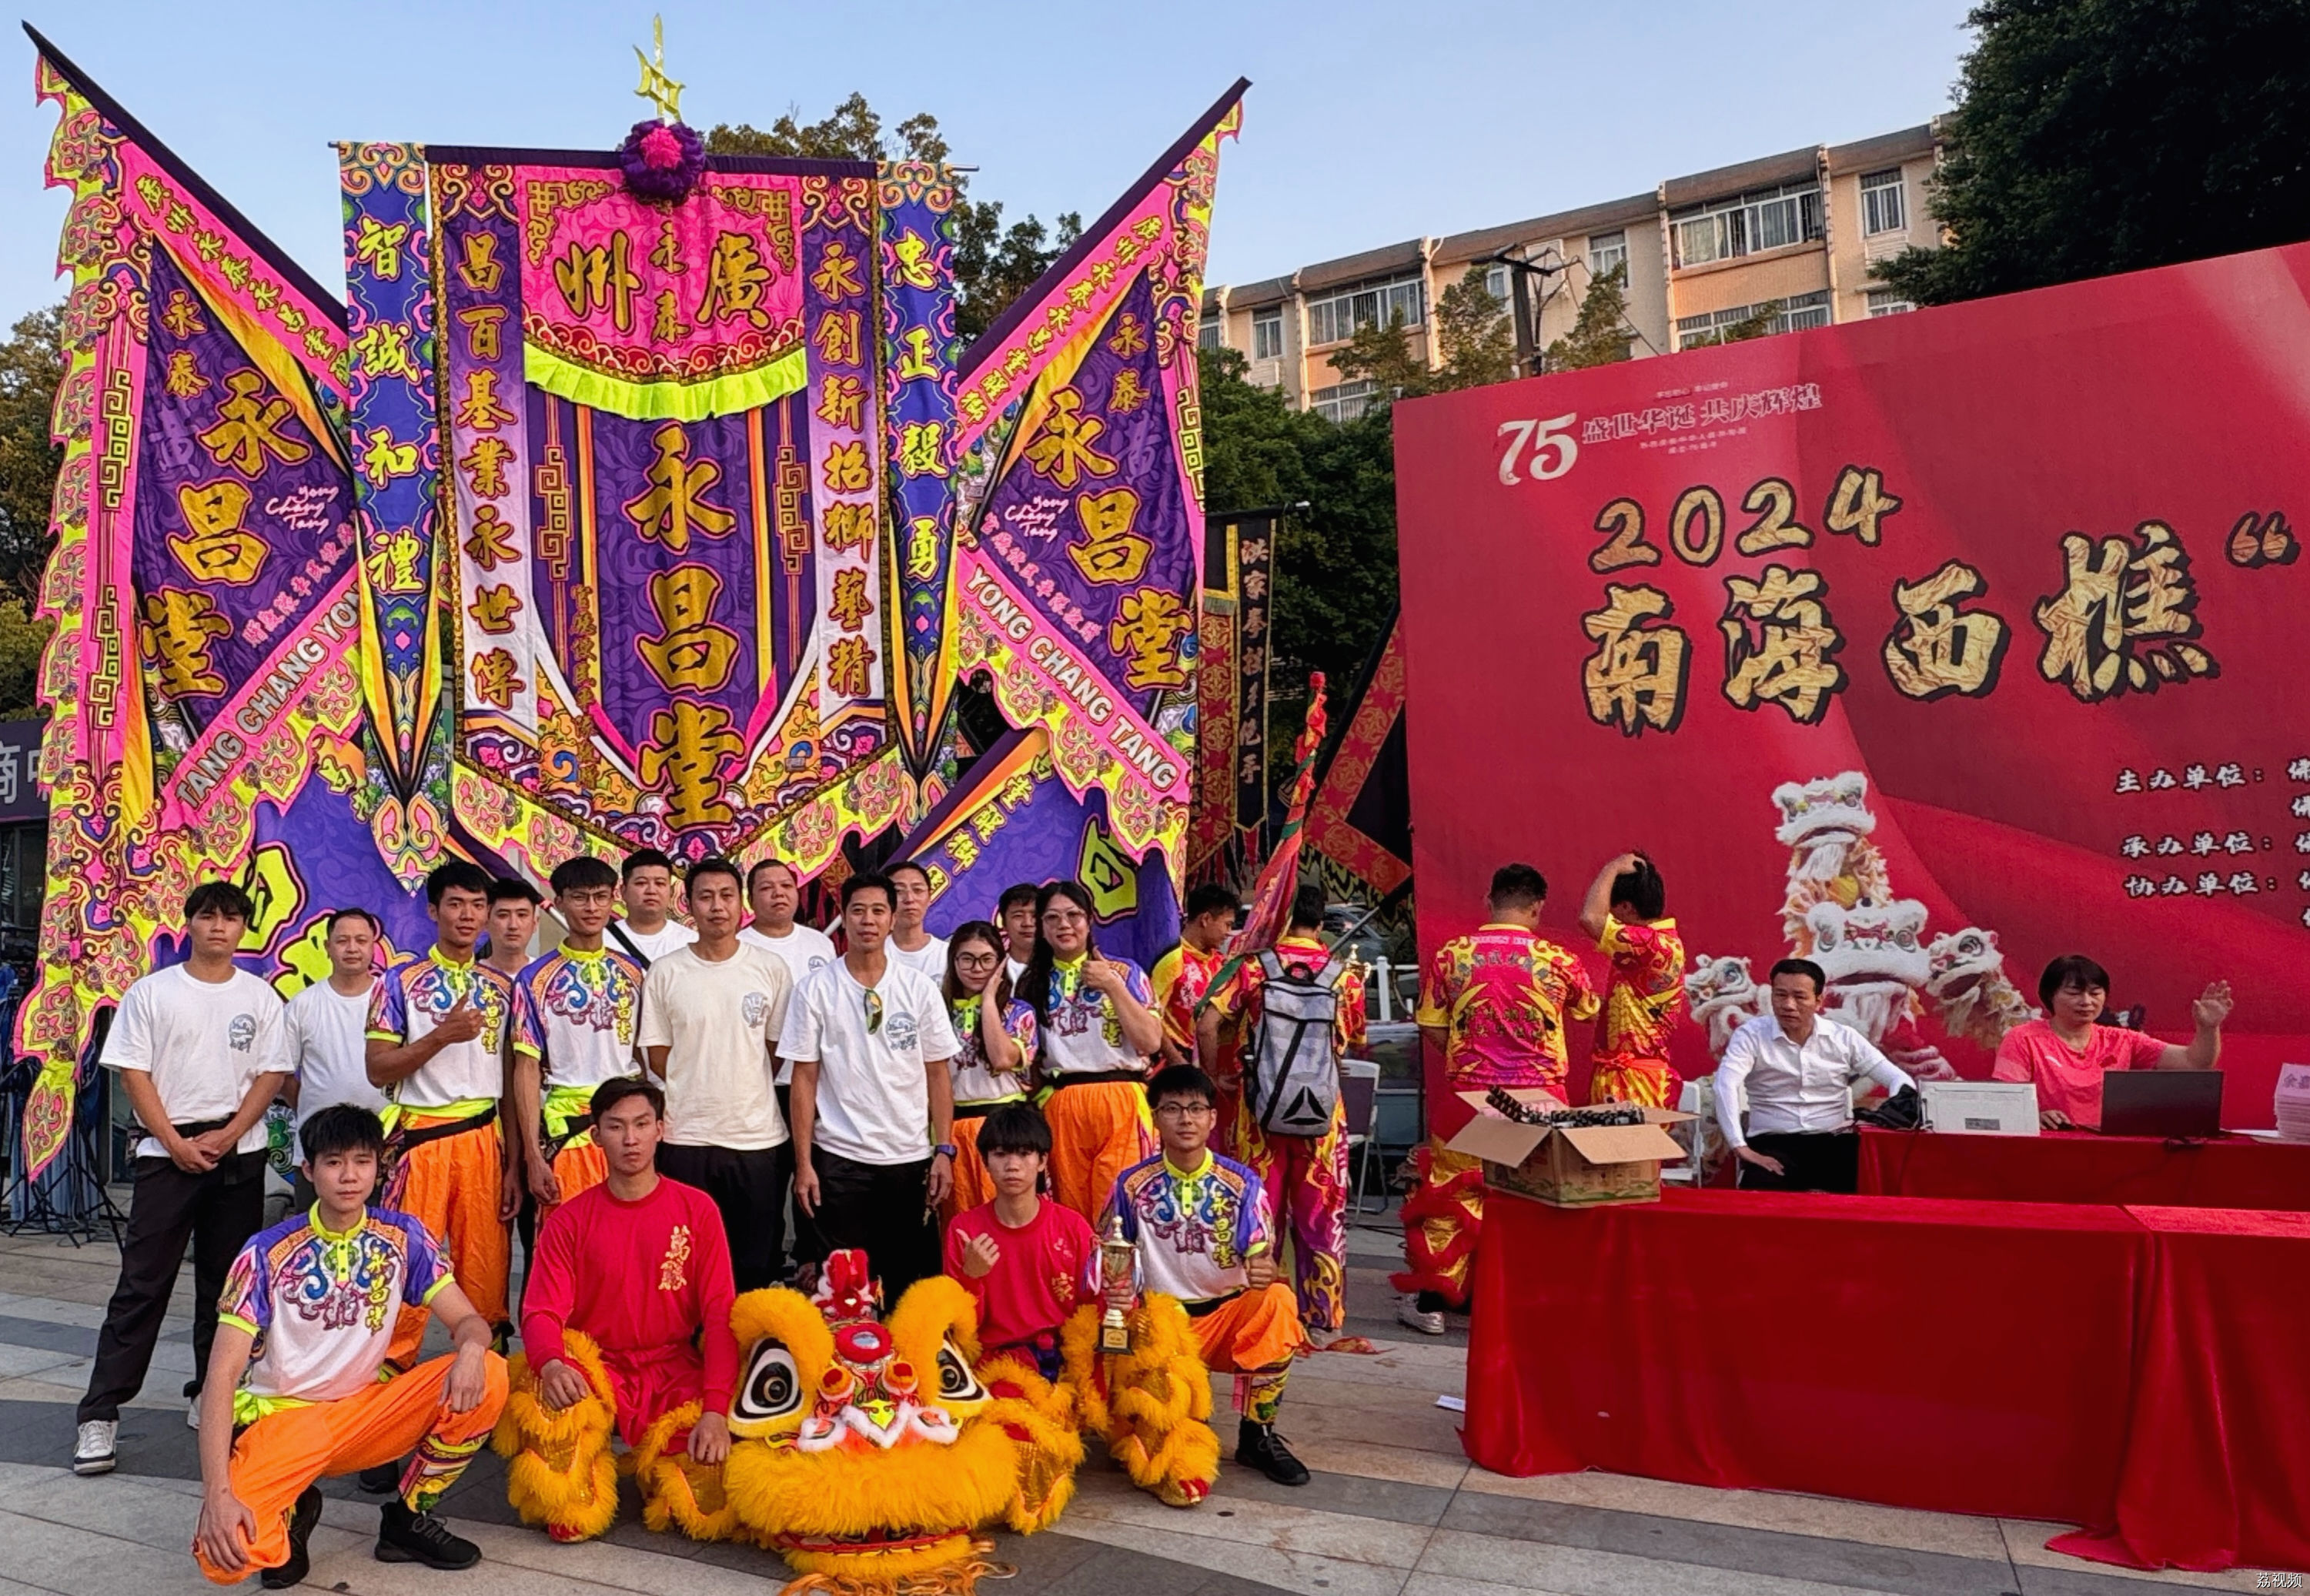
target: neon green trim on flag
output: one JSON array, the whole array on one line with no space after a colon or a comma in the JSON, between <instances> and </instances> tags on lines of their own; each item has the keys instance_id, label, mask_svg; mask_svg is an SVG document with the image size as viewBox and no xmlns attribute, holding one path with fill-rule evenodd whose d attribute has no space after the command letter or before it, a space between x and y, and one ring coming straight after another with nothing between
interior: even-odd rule
<instances>
[{"instance_id":1,"label":"neon green trim on flag","mask_svg":"<svg viewBox=\"0 0 2310 1596\"><path fill-rule=\"evenodd\" d=\"M600 411L634 420L693 421L757 409L806 386L808 347L801 345L761 367L702 382L684 384L668 381L634 382L613 377L568 360L532 343L525 349L525 380L552 395Z\"/></svg>"}]
</instances>

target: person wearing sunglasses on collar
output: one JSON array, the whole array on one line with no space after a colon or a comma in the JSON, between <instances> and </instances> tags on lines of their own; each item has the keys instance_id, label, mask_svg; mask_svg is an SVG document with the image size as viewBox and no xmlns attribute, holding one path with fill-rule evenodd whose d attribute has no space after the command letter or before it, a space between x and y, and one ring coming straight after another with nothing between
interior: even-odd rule
<instances>
[{"instance_id":1,"label":"person wearing sunglasses on collar","mask_svg":"<svg viewBox=\"0 0 2310 1596\"><path fill-rule=\"evenodd\" d=\"M954 1157L950 1063L960 1050L940 984L889 956L897 892L885 875L862 872L845 881L841 890L846 950L842 958L809 973L796 988L777 1051L792 1064L791 1103L796 1165L794 1189L803 1261L818 1265L835 1249L864 1248L887 1303L895 1303L909 1284L942 1271L941 1239L934 1210L952 1188Z\"/></svg>"}]
</instances>

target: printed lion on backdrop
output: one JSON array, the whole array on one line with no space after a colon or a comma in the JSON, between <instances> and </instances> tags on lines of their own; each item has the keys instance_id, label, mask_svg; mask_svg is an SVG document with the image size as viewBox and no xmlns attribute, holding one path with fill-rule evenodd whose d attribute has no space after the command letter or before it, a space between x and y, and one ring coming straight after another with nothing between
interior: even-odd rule
<instances>
[{"instance_id":1,"label":"printed lion on backdrop","mask_svg":"<svg viewBox=\"0 0 2310 1596\"><path fill-rule=\"evenodd\" d=\"M1781 913L1788 955L1816 961L1827 975L1824 1011L1860 1030L1892 1060L1919 1080L1954 1080L1957 1071L1920 1026L1930 1003L1946 1035L1993 1049L2007 1030L2036 1014L2005 976L1995 932L1972 927L1932 938L1924 904L1896 895L1883 855L1871 839L1876 828L1865 773L1846 771L1775 787L1776 840L1791 850ZM1749 959L1727 954L1695 958L1684 979L1691 1016L1705 1028L1711 1054L1720 1059L1738 1026L1770 1011L1768 994L1754 981Z\"/></svg>"},{"instance_id":2,"label":"printed lion on backdrop","mask_svg":"<svg viewBox=\"0 0 2310 1596\"><path fill-rule=\"evenodd\" d=\"M1934 938L1925 950L1930 970L1924 988L1935 1005L1945 1029L1952 1036L1964 1036L1993 1051L2007 1032L2041 1015L2006 976L1996 933L1970 926Z\"/></svg>"}]
</instances>

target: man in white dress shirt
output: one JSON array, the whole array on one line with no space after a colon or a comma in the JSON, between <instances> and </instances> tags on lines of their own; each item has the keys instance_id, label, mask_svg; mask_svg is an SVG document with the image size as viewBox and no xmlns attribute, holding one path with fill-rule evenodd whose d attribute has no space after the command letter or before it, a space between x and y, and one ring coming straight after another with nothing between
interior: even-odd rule
<instances>
[{"instance_id":1,"label":"man in white dress shirt","mask_svg":"<svg viewBox=\"0 0 2310 1596\"><path fill-rule=\"evenodd\" d=\"M1715 1102L1723 1133L1740 1162L1739 1184L1745 1189L1853 1193L1857 1189L1859 1141L1854 1127L1850 1087L1864 1076L1894 1093L1915 1083L1855 1028L1819 1014L1826 973L1811 960L1790 958L1776 963L1770 971L1771 1014L1745 1023L1732 1037L1715 1077ZM1740 1110L1744 1086L1749 1118L1744 1131Z\"/></svg>"},{"instance_id":2,"label":"man in white dress shirt","mask_svg":"<svg viewBox=\"0 0 2310 1596\"><path fill-rule=\"evenodd\" d=\"M926 869L908 861L890 866L885 872L896 894L891 928L883 950L890 960L930 978L934 983L944 982L949 951L946 941L929 933L923 922L932 898L932 884Z\"/></svg>"}]
</instances>

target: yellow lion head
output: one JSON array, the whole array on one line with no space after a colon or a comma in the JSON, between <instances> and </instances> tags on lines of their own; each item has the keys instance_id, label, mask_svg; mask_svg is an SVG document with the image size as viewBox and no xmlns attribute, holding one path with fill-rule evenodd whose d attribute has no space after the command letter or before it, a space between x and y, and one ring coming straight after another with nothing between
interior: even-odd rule
<instances>
[{"instance_id":1,"label":"yellow lion head","mask_svg":"<svg viewBox=\"0 0 2310 1596\"><path fill-rule=\"evenodd\" d=\"M977 1570L977 1528L1002 1520L1024 1531L1049 1523L1072 1493L1072 1471L1083 1454L1065 1393L1013 1358L979 1366L975 1302L960 1284L941 1276L916 1282L885 1319L878 1317L864 1253L843 1250L828 1260L815 1297L780 1288L750 1292L736 1300L732 1323L747 1363L729 1418L734 1444L725 1470L729 1499L740 1520L799 1571L859 1586L881 1586L948 1569L966 1589Z\"/></svg>"}]
</instances>

